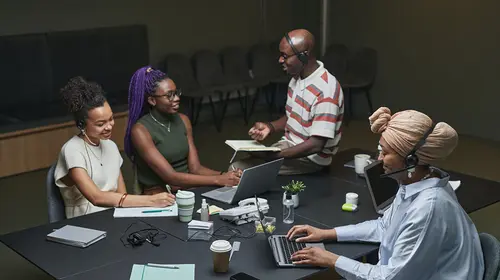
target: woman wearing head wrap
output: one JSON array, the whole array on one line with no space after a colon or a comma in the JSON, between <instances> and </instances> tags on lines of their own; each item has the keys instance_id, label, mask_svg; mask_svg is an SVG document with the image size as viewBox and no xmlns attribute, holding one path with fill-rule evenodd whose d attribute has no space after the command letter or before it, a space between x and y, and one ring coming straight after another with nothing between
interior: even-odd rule
<instances>
[{"instance_id":1,"label":"woman wearing head wrap","mask_svg":"<svg viewBox=\"0 0 500 280\"><path fill-rule=\"evenodd\" d=\"M376 265L366 264L316 248L309 248L296 252L291 258L298 264L308 264L331 267L346 279L466 279L483 279L484 263L481 246L476 228L458 202L454 192L448 182L450 175L432 165L446 157L456 148L458 140L457 132L448 124L440 122L434 126L432 120L425 114L412 110L403 111L392 115L388 108L382 107L369 118L372 132L381 134L380 143L382 150L379 158L383 163L385 173L398 181L400 186L393 203L381 218L354 225L344 226L328 230L318 229L307 225L295 226L287 233L290 238L303 232L307 236L296 240L300 242L308 242L324 240L380 242L379 261Z\"/></svg>"}]
</instances>

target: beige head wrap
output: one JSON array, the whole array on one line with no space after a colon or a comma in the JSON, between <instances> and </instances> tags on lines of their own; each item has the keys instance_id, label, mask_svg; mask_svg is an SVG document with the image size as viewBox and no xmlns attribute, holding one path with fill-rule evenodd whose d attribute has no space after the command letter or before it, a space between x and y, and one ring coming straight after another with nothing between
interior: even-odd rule
<instances>
[{"instance_id":1,"label":"beige head wrap","mask_svg":"<svg viewBox=\"0 0 500 280\"><path fill-rule=\"evenodd\" d=\"M381 107L369 117L372 132L382 134L387 144L401 156L406 157L417 143L430 128L432 125L432 120L426 115L420 112L412 110L401 111L391 116L391 112L389 108ZM419 164L428 164L432 165L435 161L444 159L454 150L458 143L458 134L453 128L444 122L436 123L436 125L434 129L427 139L425 143L416 153L419 159Z\"/></svg>"}]
</instances>

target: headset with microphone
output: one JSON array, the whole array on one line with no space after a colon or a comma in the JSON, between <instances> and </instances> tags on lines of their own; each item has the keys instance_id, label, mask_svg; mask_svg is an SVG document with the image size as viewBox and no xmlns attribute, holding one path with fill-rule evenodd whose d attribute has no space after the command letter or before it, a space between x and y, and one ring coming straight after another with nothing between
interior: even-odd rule
<instances>
[{"instance_id":1,"label":"headset with microphone","mask_svg":"<svg viewBox=\"0 0 500 280\"><path fill-rule=\"evenodd\" d=\"M292 50L299 60L303 65L304 66L307 64L308 60L308 53L307 51L303 51L299 52L295 47L288 33L285 33L285 37L287 40L292 49Z\"/></svg>"},{"instance_id":2,"label":"headset with microphone","mask_svg":"<svg viewBox=\"0 0 500 280\"><path fill-rule=\"evenodd\" d=\"M389 177L395 174L413 169L418 165L419 161L419 159L416 153L426 142L427 137L433 132L435 126L434 122L429 129L425 132L423 136L417 143L405 158L404 160L405 164L405 168L381 175L380 178L384 178Z\"/></svg>"}]
</instances>

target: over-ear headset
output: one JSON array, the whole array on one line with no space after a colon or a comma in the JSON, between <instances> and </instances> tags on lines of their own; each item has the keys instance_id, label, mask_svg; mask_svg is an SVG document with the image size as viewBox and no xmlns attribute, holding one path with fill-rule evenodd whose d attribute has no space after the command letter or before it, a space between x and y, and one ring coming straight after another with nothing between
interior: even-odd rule
<instances>
[{"instance_id":1,"label":"over-ear headset","mask_svg":"<svg viewBox=\"0 0 500 280\"><path fill-rule=\"evenodd\" d=\"M294 53L304 66L308 61L308 55L307 51L305 51L299 52L295 47L288 33L285 33L285 38L286 38Z\"/></svg>"},{"instance_id":2,"label":"over-ear headset","mask_svg":"<svg viewBox=\"0 0 500 280\"><path fill-rule=\"evenodd\" d=\"M433 131L435 127L435 126L434 122L429 129L425 132L423 136L416 144L413 148L404 159L405 164L405 168L397 170L396 171L381 175L380 177L383 178L388 177L395 174L406 171L410 169L414 168L418 165L419 161L419 159L416 153L425 143L428 137Z\"/></svg>"}]
</instances>

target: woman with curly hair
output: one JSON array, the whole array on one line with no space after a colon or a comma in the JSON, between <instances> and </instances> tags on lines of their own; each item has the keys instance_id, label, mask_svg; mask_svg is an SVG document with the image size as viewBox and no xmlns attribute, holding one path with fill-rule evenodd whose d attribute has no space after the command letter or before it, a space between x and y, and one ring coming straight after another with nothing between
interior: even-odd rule
<instances>
[{"instance_id":1,"label":"woman with curly hair","mask_svg":"<svg viewBox=\"0 0 500 280\"><path fill-rule=\"evenodd\" d=\"M136 207L140 206L163 207L173 204L176 198L172 195L167 193L161 193L149 196L127 195L125 185L120 168L123 161L117 146L110 138L114 124L113 113L105 97L105 93L99 84L87 81L81 77L74 77L61 90L63 101L73 115L80 134L74 136L65 143L60 152L54 175L56 184L60 189L65 205L66 218L70 218L104 210L108 207Z\"/></svg>"}]
</instances>

